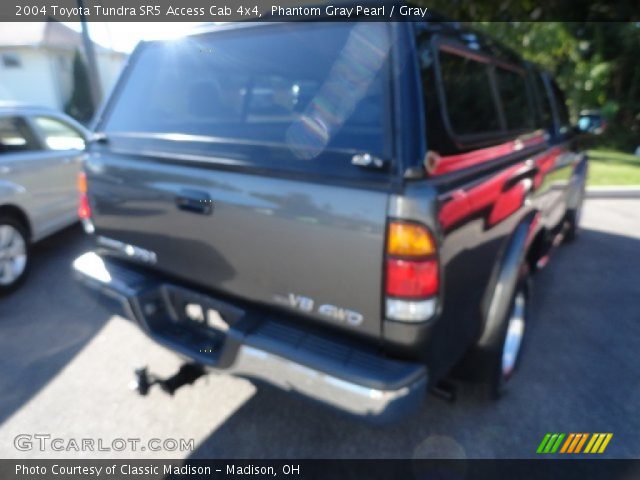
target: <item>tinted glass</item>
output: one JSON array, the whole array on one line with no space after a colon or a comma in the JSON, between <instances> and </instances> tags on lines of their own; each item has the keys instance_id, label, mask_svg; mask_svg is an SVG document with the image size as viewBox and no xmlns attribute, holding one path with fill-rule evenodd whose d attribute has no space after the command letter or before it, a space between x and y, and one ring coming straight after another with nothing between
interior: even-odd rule
<instances>
[{"instance_id":1,"label":"tinted glass","mask_svg":"<svg viewBox=\"0 0 640 480\"><path fill-rule=\"evenodd\" d=\"M538 71L533 74L534 84L534 88L537 99L537 104L540 117L541 127L549 129L552 125L552 114L548 95L541 75Z\"/></svg>"},{"instance_id":2,"label":"tinted glass","mask_svg":"<svg viewBox=\"0 0 640 480\"><path fill-rule=\"evenodd\" d=\"M527 93L527 88L525 76L517 72L498 67L495 69L497 86L508 130L518 130L533 127L533 115Z\"/></svg>"},{"instance_id":3,"label":"tinted glass","mask_svg":"<svg viewBox=\"0 0 640 480\"><path fill-rule=\"evenodd\" d=\"M14 117L0 117L0 154L5 153L11 153L29 151L33 150L37 148L37 144L32 134L23 119Z\"/></svg>"},{"instance_id":4,"label":"tinted glass","mask_svg":"<svg viewBox=\"0 0 640 480\"><path fill-rule=\"evenodd\" d=\"M472 59L440 51L440 67L447 110L451 125L455 133L459 135L478 134L500 131L499 119L492 91L489 74L489 67L485 64Z\"/></svg>"},{"instance_id":5,"label":"tinted glass","mask_svg":"<svg viewBox=\"0 0 640 480\"><path fill-rule=\"evenodd\" d=\"M430 38L428 35L418 39L419 43L419 47L418 54L422 86L426 119L426 129L428 148L443 154L451 153L454 149L451 144L448 132L445 129L442 117L443 110L438 97L437 80L435 65L435 56L430 43Z\"/></svg>"},{"instance_id":6,"label":"tinted glass","mask_svg":"<svg viewBox=\"0 0 640 480\"><path fill-rule=\"evenodd\" d=\"M69 126L59 120L48 117L35 117L34 122L42 135L48 148L52 150L80 150L84 149L84 141L81 135Z\"/></svg>"},{"instance_id":7,"label":"tinted glass","mask_svg":"<svg viewBox=\"0 0 640 480\"><path fill-rule=\"evenodd\" d=\"M247 28L149 45L144 47L106 123L105 131L185 134L234 140L246 143L285 146L295 158L315 158L326 150L344 149L384 154L384 127L389 115L387 106L387 60L390 48L387 25L381 23L299 24L291 23Z\"/></svg>"},{"instance_id":8,"label":"tinted glass","mask_svg":"<svg viewBox=\"0 0 640 480\"><path fill-rule=\"evenodd\" d=\"M563 93L554 81L551 82L552 87L552 91L554 96L554 100L557 108L558 113L559 129L560 133L566 133L570 128L570 122L569 115L566 104L564 95Z\"/></svg>"}]
</instances>

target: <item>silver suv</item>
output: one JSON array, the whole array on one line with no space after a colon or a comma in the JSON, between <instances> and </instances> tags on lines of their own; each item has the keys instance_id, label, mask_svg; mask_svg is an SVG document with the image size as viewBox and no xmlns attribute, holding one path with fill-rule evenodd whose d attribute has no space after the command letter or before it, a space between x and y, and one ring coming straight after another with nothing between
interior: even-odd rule
<instances>
[{"instance_id":1,"label":"silver suv","mask_svg":"<svg viewBox=\"0 0 640 480\"><path fill-rule=\"evenodd\" d=\"M88 133L80 124L62 113L47 108L16 105L0 104L0 294L13 289L25 278L29 264L29 245L77 221L75 181L80 165Z\"/></svg>"}]
</instances>

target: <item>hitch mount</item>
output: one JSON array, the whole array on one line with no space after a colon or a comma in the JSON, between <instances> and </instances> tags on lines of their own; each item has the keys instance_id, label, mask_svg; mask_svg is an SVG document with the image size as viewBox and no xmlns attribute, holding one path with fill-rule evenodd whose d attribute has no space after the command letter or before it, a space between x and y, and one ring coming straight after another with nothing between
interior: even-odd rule
<instances>
[{"instance_id":1,"label":"hitch mount","mask_svg":"<svg viewBox=\"0 0 640 480\"><path fill-rule=\"evenodd\" d=\"M135 379L130 383L130 388L142 396L146 396L153 385L158 385L167 394L172 395L180 388L185 385L192 384L199 378L205 374L205 370L201 365L194 363L184 363L175 374L167 378L161 378L153 374L149 373L147 367L142 367L134 370Z\"/></svg>"}]
</instances>

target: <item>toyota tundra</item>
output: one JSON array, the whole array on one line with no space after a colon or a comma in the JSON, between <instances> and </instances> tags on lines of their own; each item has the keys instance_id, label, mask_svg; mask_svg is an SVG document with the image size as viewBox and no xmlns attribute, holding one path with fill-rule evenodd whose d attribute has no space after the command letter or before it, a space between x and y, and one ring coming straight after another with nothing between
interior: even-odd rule
<instances>
[{"instance_id":1,"label":"toyota tundra","mask_svg":"<svg viewBox=\"0 0 640 480\"><path fill-rule=\"evenodd\" d=\"M452 377L480 382L492 396L499 396L511 383L530 324L531 276L546 263L554 246L576 236L587 171L587 158L576 147L579 132L571 125L562 92L550 75L490 38L452 23L433 20L410 22L239 23L208 27L181 39L146 42L137 47L96 123L79 183L79 214L96 247L73 261L76 276L104 299L112 299L150 337L206 371L224 372L276 385L350 413L378 420L391 420L419 405L427 393Z\"/></svg>"}]
</instances>

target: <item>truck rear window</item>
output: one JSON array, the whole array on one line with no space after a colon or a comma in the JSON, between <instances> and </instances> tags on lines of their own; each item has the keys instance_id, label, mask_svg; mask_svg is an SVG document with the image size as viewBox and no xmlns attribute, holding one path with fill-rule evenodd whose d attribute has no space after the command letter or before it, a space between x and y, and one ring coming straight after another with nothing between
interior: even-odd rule
<instances>
[{"instance_id":1,"label":"truck rear window","mask_svg":"<svg viewBox=\"0 0 640 480\"><path fill-rule=\"evenodd\" d=\"M294 158L312 159L329 150L359 151L384 156L388 148L385 141L386 124L389 120L388 60L390 48L388 26L382 23L328 24L290 23L259 26L197 35L176 40L143 45L108 115L103 130L108 133L176 134L284 147Z\"/></svg>"}]
</instances>

